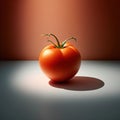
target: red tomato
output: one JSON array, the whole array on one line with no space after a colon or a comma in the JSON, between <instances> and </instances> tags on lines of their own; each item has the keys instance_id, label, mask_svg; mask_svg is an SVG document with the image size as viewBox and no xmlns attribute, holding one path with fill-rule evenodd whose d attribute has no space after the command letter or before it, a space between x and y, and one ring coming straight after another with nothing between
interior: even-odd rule
<instances>
[{"instance_id":1,"label":"red tomato","mask_svg":"<svg viewBox=\"0 0 120 120\"><path fill-rule=\"evenodd\" d=\"M58 46L54 44L52 46L52 44L47 46L40 52L39 61L41 67L44 73L52 80L56 82L63 82L69 80L78 72L80 65L81 61L81 57L79 51L72 45L66 41L66 42L61 45L60 44L60 43L58 43L59 45ZM53 34L49 34L52 35L53 37ZM74 37L70 38L73 39L73 38Z\"/></svg>"}]
</instances>

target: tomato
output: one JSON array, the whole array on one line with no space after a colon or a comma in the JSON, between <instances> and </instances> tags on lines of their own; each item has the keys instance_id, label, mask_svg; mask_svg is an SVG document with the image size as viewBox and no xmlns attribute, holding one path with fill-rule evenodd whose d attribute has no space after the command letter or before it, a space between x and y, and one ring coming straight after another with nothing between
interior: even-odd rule
<instances>
[{"instance_id":1,"label":"tomato","mask_svg":"<svg viewBox=\"0 0 120 120\"><path fill-rule=\"evenodd\" d=\"M52 34L45 34L45 35L50 37L51 36L55 37L56 41L57 41L58 45L57 45L51 41L49 39L49 42L53 43L49 45L42 49L42 51L40 53L39 59L39 63L41 67L41 68L46 75L47 75L50 80L57 82L64 82L71 79L78 71L80 67L81 60L81 56L79 52L74 46L67 42L67 41L71 39L76 39L74 38L73 37L66 40L60 44L60 43L56 36Z\"/></svg>"}]
</instances>

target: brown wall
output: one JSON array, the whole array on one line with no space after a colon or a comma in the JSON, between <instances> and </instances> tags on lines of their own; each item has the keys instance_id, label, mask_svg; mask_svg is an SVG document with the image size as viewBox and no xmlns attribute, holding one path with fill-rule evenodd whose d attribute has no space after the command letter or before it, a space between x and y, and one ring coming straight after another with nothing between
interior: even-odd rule
<instances>
[{"instance_id":1,"label":"brown wall","mask_svg":"<svg viewBox=\"0 0 120 120\"><path fill-rule=\"evenodd\" d=\"M70 36L74 36L79 39L77 42L71 41L78 48L81 53L82 59L120 59L120 0L4 0L0 2L1 15L0 13L1 18L0 25L1 26L0 31L0 59L38 59L39 53L44 46L48 44L46 39L40 36L43 33L54 33L62 40Z\"/></svg>"}]
</instances>

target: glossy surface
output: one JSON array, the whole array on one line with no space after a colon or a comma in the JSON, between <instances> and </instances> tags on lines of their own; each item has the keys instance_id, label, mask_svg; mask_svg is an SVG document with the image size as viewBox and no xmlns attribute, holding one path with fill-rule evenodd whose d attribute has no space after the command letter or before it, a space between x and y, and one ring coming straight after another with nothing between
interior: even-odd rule
<instances>
[{"instance_id":1,"label":"glossy surface","mask_svg":"<svg viewBox=\"0 0 120 120\"><path fill-rule=\"evenodd\" d=\"M80 65L81 61L81 57L79 52L75 47L70 44L67 43L64 48L57 48L52 45L47 46L40 52L39 61L41 67L44 73L52 80L56 82L62 82L66 81L70 79L78 72Z\"/></svg>"}]
</instances>

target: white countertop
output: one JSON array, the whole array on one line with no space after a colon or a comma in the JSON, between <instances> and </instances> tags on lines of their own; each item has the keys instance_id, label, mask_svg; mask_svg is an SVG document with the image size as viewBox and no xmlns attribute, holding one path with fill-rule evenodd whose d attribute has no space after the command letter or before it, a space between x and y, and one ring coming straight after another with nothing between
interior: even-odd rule
<instances>
[{"instance_id":1,"label":"white countertop","mask_svg":"<svg viewBox=\"0 0 120 120\"><path fill-rule=\"evenodd\" d=\"M1 61L0 64L0 94L1 98L2 98L0 102L2 106L0 109L0 114L1 120L21 119L24 120L81 120L102 120L100 119L107 120L120 120L120 61L82 61L82 63L79 71L74 78L67 83L61 84L53 84L44 74L41 70L39 66L38 61Z\"/></svg>"}]
</instances>

